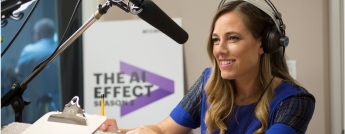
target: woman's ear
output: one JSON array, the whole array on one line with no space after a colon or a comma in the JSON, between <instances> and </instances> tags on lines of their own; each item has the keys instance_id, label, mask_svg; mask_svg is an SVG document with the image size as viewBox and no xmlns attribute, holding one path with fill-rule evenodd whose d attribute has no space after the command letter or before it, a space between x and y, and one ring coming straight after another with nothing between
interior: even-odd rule
<instances>
[{"instance_id":1,"label":"woman's ear","mask_svg":"<svg viewBox=\"0 0 345 134\"><path fill-rule=\"evenodd\" d=\"M262 46L261 45L258 52L260 55L265 53L264 52L264 51Z\"/></svg>"},{"instance_id":2,"label":"woman's ear","mask_svg":"<svg viewBox=\"0 0 345 134\"><path fill-rule=\"evenodd\" d=\"M258 50L258 54L260 55L264 53L263 47L262 44L263 46L261 39L261 38L258 40L257 41L258 44L256 45L260 46Z\"/></svg>"}]
</instances>

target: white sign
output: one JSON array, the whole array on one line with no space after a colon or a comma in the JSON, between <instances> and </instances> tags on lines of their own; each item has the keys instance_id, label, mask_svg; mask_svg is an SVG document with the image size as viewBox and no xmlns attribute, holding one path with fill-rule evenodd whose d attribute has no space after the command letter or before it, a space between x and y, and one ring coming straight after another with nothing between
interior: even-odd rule
<instances>
[{"instance_id":1,"label":"white sign","mask_svg":"<svg viewBox=\"0 0 345 134\"><path fill-rule=\"evenodd\" d=\"M179 44L144 21L140 20L127 20L125 21L112 21L100 22L96 21L83 35L83 50L84 82L84 108L86 113L91 114L100 114L101 110L101 94L105 93L105 116L110 117L114 117L117 121L120 128L129 128L138 127L145 124L155 124L167 117L171 111L179 102L182 98L184 93L183 66L183 46ZM177 24L181 25L181 19L173 19Z\"/></svg>"}]
</instances>

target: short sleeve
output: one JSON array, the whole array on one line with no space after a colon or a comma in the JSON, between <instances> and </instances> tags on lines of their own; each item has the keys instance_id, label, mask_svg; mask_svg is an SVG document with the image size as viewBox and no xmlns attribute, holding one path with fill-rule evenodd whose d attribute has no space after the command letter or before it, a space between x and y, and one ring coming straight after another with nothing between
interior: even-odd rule
<instances>
[{"instance_id":1,"label":"short sleeve","mask_svg":"<svg viewBox=\"0 0 345 134\"><path fill-rule=\"evenodd\" d=\"M188 91L187 93L180 102L173 110L170 114L170 115L174 121L183 126L191 128L196 128L200 126L200 113L201 109L202 93L204 80L203 79L204 71L202 74L194 84Z\"/></svg>"},{"instance_id":2,"label":"short sleeve","mask_svg":"<svg viewBox=\"0 0 345 134\"><path fill-rule=\"evenodd\" d=\"M269 128L265 133L266 134L297 134L295 130L288 126L287 125L278 123L279 124L276 124Z\"/></svg>"},{"instance_id":3,"label":"short sleeve","mask_svg":"<svg viewBox=\"0 0 345 134\"><path fill-rule=\"evenodd\" d=\"M285 99L279 104L275 113L274 123L273 127L277 124L283 124L289 127L294 130L298 134L304 134L311 119L314 112L315 106L315 101L313 97L309 94L303 92L293 96Z\"/></svg>"}]
</instances>

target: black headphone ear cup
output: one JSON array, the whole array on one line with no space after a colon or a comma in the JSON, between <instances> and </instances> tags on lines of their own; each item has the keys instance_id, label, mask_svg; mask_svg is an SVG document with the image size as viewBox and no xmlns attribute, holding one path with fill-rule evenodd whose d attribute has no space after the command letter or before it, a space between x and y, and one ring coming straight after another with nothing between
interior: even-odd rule
<instances>
[{"instance_id":1,"label":"black headphone ear cup","mask_svg":"<svg viewBox=\"0 0 345 134\"><path fill-rule=\"evenodd\" d=\"M278 51L282 46L280 44L280 40L282 36L281 35L276 27L277 26L268 26L264 31L262 39L262 46L265 53L272 53Z\"/></svg>"}]
</instances>

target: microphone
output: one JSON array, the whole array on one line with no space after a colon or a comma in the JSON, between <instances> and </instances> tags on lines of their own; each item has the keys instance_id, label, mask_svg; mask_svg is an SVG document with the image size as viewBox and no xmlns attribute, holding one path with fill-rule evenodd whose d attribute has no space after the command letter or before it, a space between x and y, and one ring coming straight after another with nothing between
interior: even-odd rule
<instances>
[{"instance_id":1,"label":"microphone","mask_svg":"<svg viewBox=\"0 0 345 134\"><path fill-rule=\"evenodd\" d=\"M139 17L148 23L162 32L178 43L180 44L184 44L188 39L188 33L185 31L177 24L163 11L152 1L150 0L145 0L142 2L139 0L129 0L136 6L140 8L137 11Z\"/></svg>"}]
</instances>

